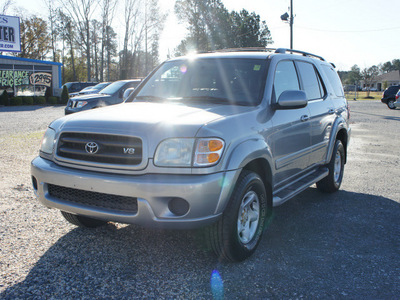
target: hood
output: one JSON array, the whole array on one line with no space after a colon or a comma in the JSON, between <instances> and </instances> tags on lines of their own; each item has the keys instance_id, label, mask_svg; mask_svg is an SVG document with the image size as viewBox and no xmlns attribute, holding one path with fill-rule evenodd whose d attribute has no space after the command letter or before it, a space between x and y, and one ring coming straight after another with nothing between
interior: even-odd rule
<instances>
[{"instance_id":1,"label":"hood","mask_svg":"<svg viewBox=\"0 0 400 300\"><path fill-rule=\"evenodd\" d=\"M195 137L200 128L206 124L254 109L254 107L247 107L227 105L212 105L208 104L187 106L182 104L132 102L134 103L125 103L69 115L57 120L52 123L52 127L64 131L83 131L116 134L124 134L137 136L148 140L151 148L155 142L155 147L162 140L173 137Z\"/></svg>"},{"instance_id":2,"label":"hood","mask_svg":"<svg viewBox=\"0 0 400 300\"><path fill-rule=\"evenodd\" d=\"M74 97L73 96L73 101L85 101L96 100L103 99L111 97L111 95L95 93L93 94L88 94L78 95Z\"/></svg>"}]
</instances>

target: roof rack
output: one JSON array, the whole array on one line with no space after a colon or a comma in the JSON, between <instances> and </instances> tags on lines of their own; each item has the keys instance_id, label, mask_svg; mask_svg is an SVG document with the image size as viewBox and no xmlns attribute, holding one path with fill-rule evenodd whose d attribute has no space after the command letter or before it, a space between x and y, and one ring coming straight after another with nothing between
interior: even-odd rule
<instances>
[{"instance_id":1,"label":"roof rack","mask_svg":"<svg viewBox=\"0 0 400 300\"><path fill-rule=\"evenodd\" d=\"M268 52L272 52L282 54L290 53L295 54L300 54L307 57L312 57L317 58L323 61L326 61L323 57L310 53L302 51L284 48L275 48L255 47L244 47L240 48L230 48L214 50L211 52L235 52L246 51L250 51L261 52L259 51Z\"/></svg>"},{"instance_id":2,"label":"roof rack","mask_svg":"<svg viewBox=\"0 0 400 300\"><path fill-rule=\"evenodd\" d=\"M309 57L314 57L319 59L323 61L325 61L326 60L322 57L317 55L302 51L290 49L282 48L277 48L279 49L273 48L265 48L271 50L275 50L275 53L279 53L284 54L288 52L291 53L301 54L301 55Z\"/></svg>"},{"instance_id":3,"label":"roof rack","mask_svg":"<svg viewBox=\"0 0 400 300\"><path fill-rule=\"evenodd\" d=\"M257 52L264 51L262 52L277 50L272 48L258 47L241 47L239 48L229 48L213 50L210 52L233 52L250 51L250 52L253 51Z\"/></svg>"}]
</instances>

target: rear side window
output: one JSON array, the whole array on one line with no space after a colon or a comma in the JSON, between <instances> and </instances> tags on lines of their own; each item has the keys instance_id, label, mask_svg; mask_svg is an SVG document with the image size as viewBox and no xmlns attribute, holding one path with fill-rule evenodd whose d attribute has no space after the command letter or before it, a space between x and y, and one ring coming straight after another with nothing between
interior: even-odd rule
<instances>
[{"instance_id":1,"label":"rear side window","mask_svg":"<svg viewBox=\"0 0 400 300\"><path fill-rule=\"evenodd\" d=\"M303 86L303 89L306 93L308 100L312 100L319 99L323 98L325 93L318 74L312 64L306 62L302 62L298 61L296 63L298 67Z\"/></svg>"},{"instance_id":2,"label":"rear side window","mask_svg":"<svg viewBox=\"0 0 400 300\"><path fill-rule=\"evenodd\" d=\"M280 95L287 90L300 90L299 82L296 70L293 61L282 61L279 62L275 71L274 83L275 99L278 100Z\"/></svg>"},{"instance_id":3,"label":"rear side window","mask_svg":"<svg viewBox=\"0 0 400 300\"><path fill-rule=\"evenodd\" d=\"M342 85L339 77L335 70L334 71L333 67L327 65L323 65L323 70L324 72L328 78L333 88L336 95L337 96L344 96L344 93Z\"/></svg>"}]
</instances>

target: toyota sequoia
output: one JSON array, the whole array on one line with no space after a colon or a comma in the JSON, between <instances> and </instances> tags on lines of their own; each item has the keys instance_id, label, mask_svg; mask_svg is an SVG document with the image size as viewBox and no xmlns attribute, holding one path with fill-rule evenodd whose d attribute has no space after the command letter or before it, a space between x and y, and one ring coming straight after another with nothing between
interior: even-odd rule
<instances>
[{"instance_id":1,"label":"toyota sequoia","mask_svg":"<svg viewBox=\"0 0 400 300\"><path fill-rule=\"evenodd\" d=\"M174 58L162 63L133 91L124 103L66 116L52 122L44 135L39 154L31 163L32 180L35 193L43 205L60 210L66 220L78 226L95 227L103 225L110 221L173 229L202 228L217 257L229 261L241 261L253 254L259 244L273 207L283 203L314 184L320 191L331 193L338 190L342 182L350 135L348 107L340 80L334 66L321 57L306 52L281 49L238 49Z\"/></svg>"}]
</instances>

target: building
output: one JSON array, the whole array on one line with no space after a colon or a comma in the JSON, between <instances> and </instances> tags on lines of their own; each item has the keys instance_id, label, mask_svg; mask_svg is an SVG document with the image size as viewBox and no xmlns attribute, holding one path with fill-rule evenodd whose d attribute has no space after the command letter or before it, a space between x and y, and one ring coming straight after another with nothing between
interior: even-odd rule
<instances>
[{"instance_id":1,"label":"building","mask_svg":"<svg viewBox=\"0 0 400 300\"><path fill-rule=\"evenodd\" d=\"M400 85L400 71L395 70L397 71L393 71L379 75L374 79L373 87L374 87L379 91L383 90L386 87L394 85Z\"/></svg>"},{"instance_id":2,"label":"building","mask_svg":"<svg viewBox=\"0 0 400 300\"><path fill-rule=\"evenodd\" d=\"M0 90L7 90L9 95L22 96L43 96L47 93L56 96L60 96L61 92L61 84L62 80L61 75L61 63L45 61L9 56L0 55Z\"/></svg>"}]
</instances>

